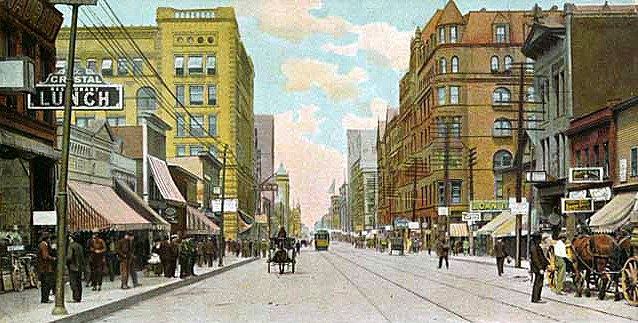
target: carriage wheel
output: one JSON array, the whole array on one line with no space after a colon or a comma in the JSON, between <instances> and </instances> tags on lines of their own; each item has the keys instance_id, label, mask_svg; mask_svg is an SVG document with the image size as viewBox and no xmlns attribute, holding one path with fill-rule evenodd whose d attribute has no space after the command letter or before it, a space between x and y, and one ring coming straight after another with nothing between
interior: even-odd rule
<instances>
[{"instance_id":1,"label":"carriage wheel","mask_svg":"<svg viewBox=\"0 0 638 323\"><path fill-rule=\"evenodd\" d=\"M624 264L622 272L622 289L625 299L629 304L634 306L638 306L638 257L632 257Z\"/></svg>"}]
</instances>

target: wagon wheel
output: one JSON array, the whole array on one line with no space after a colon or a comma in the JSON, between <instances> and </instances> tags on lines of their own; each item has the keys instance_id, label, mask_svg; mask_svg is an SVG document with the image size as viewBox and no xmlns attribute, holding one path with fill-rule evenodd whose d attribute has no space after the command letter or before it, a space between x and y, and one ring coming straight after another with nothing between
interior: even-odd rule
<instances>
[{"instance_id":1,"label":"wagon wheel","mask_svg":"<svg viewBox=\"0 0 638 323\"><path fill-rule=\"evenodd\" d=\"M638 306L638 257L631 257L624 265L622 271L622 288L625 300L631 305Z\"/></svg>"}]
</instances>

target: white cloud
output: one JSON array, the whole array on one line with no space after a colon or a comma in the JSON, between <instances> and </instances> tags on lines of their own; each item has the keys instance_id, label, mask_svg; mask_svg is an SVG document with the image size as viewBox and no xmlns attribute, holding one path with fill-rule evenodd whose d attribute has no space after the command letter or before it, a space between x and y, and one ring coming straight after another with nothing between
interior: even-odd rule
<instances>
[{"instance_id":1,"label":"white cloud","mask_svg":"<svg viewBox=\"0 0 638 323\"><path fill-rule=\"evenodd\" d=\"M345 164L345 156L338 151L321 144L313 143L306 135L318 133L319 126L324 121L315 116L319 109L316 105L305 106L295 114L291 111L275 116L275 150L276 165L283 163L287 170L290 178L291 193L291 203L299 199L301 204L302 212L302 222L311 227L320 217L328 212L330 200L330 196L327 192L334 178L337 184L343 183L343 168Z\"/></svg>"},{"instance_id":2,"label":"white cloud","mask_svg":"<svg viewBox=\"0 0 638 323\"><path fill-rule=\"evenodd\" d=\"M358 84L367 81L368 77L366 71L356 66L346 74L339 74L337 65L310 59L290 59L281 65L281 70L287 80L286 86L286 90L290 92L306 91L315 86L322 90L328 97L334 101L341 101L355 97L359 94Z\"/></svg>"},{"instance_id":3,"label":"white cloud","mask_svg":"<svg viewBox=\"0 0 638 323\"><path fill-rule=\"evenodd\" d=\"M385 119L385 113L388 106L388 102L378 97L371 100L368 108L366 112L372 115L369 117L359 117L351 113L347 113L342 119L341 125L343 129L373 129L377 127L379 121Z\"/></svg>"}]
</instances>

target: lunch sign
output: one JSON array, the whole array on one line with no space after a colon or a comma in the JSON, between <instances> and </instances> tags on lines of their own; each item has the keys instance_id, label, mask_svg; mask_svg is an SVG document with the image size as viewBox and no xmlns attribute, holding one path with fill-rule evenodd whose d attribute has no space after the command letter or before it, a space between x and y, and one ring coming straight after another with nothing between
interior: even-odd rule
<instances>
[{"instance_id":1,"label":"lunch sign","mask_svg":"<svg viewBox=\"0 0 638 323\"><path fill-rule=\"evenodd\" d=\"M123 110L123 94L122 85L112 84L106 84L100 75L89 70L79 68L74 71L74 80L72 96L72 109L77 110ZM28 95L28 103L29 109L36 110L64 110L64 92L66 80L64 69L58 71L49 75L45 81L36 85L35 90L35 95Z\"/></svg>"}]
</instances>

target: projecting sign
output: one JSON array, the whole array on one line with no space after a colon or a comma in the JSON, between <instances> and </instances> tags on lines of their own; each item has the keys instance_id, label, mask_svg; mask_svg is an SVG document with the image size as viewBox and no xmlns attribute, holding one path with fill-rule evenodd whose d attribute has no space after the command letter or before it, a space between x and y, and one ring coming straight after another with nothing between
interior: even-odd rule
<instances>
[{"instance_id":1,"label":"projecting sign","mask_svg":"<svg viewBox=\"0 0 638 323\"><path fill-rule=\"evenodd\" d=\"M562 198L561 201L562 213L586 213L593 212L594 208L594 204L592 199L572 199Z\"/></svg>"},{"instance_id":2,"label":"projecting sign","mask_svg":"<svg viewBox=\"0 0 638 323\"><path fill-rule=\"evenodd\" d=\"M547 180L546 172L544 171L529 171L527 172L526 173L526 181L528 182L535 183L546 182Z\"/></svg>"},{"instance_id":3,"label":"projecting sign","mask_svg":"<svg viewBox=\"0 0 638 323\"><path fill-rule=\"evenodd\" d=\"M510 198L509 201L509 206L510 212L512 215L523 214L528 214L529 208L529 202L528 204L526 198L522 198L520 203L516 203L516 198Z\"/></svg>"},{"instance_id":4,"label":"projecting sign","mask_svg":"<svg viewBox=\"0 0 638 323\"><path fill-rule=\"evenodd\" d=\"M224 202L224 212L237 212L238 206L238 200L236 199L225 199ZM212 199L211 202L212 211L215 212L221 212L221 199Z\"/></svg>"},{"instance_id":5,"label":"projecting sign","mask_svg":"<svg viewBox=\"0 0 638 323\"><path fill-rule=\"evenodd\" d=\"M480 213L476 212L463 212L462 215L462 221L473 221L477 222L480 221Z\"/></svg>"},{"instance_id":6,"label":"projecting sign","mask_svg":"<svg viewBox=\"0 0 638 323\"><path fill-rule=\"evenodd\" d=\"M122 85L112 84L105 84L101 75L78 67L74 72L74 80L72 96L72 108L75 110L123 110L123 92ZM34 95L28 95L28 108L34 110L64 110L64 93L66 78L64 69L61 69L55 73L50 74L45 81L36 85Z\"/></svg>"},{"instance_id":7,"label":"projecting sign","mask_svg":"<svg viewBox=\"0 0 638 323\"><path fill-rule=\"evenodd\" d=\"M385 225L385 230L388 231L392 231L392 226L387 225L386 227Z\"/></svg>"},{"instance_id":8,"label":"projecting sign","mask_svg":"<svg viewBox=\"0 0 638 323\"><path fill-rule=\"evenodd\" d=\"M508 201L504 200L471 200L470 203L470 210L476 212L476 211L483 212L495 212L502 211L508 209Z\"/></svg>"},{"instance_id":9,"label":"projecting sign","mask_svg":"<svg viewBox=\"0 0 638 323\"><path fill-rule=\"evenodd\" d=\"M273 183L266 183L262 185L259 187L260 191L278 191L278 185Z\"/></svg>"},{"instance_id":10,"label":"projecting sign","mask_svg":"<svg viewBox=\"0 0 638 323\"><path fill-rule=\"evenodd\" d=\"M620 182L626 182L627 180L627 165L628 167L627 159L622 159L619 161L620 171L619 178Z\"/></svg>"},{"instance_id":11,"label":"projecting sign","mask_svg":"<svg viewBox=\"0 0 638 323\"><path fill-rule=\"evenodd\" d=\"M408 224L408 228L411 229L419 229L419 223L417 222L409 222Z\"/></svg>"},{"instance_id":12,"label":"projecting sign","mask_svg":"<svg viewBox=\"0 0 638 323\"><path fill-rule=\"evenodd\" d=\"M438 215L447 216L449 215L449 208L447 207L438 207Z\"/></svg>"},{"instance_id":13,"label":"projecting sign","mask_svg":"<svg viewBox=\"0 0 638 323\"><path fill-rule=\"evenodd\" d=\"M585 168L570 168L569 175L569 183L589 183L602 182L603 178L603 167L587 167Z\"/></svg>"}]
</instances>

